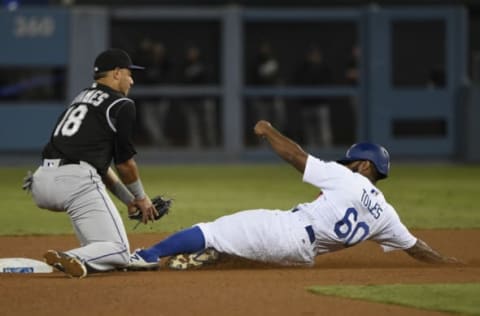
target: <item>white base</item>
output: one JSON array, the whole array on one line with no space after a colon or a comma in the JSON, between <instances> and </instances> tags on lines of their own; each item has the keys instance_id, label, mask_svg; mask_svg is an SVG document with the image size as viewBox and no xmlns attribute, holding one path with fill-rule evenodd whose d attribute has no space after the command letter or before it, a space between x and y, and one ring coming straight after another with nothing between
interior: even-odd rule
<instances>
[{"instance_id":1,"label":"white base","mask_svg":"<svg viewBox=\"0 0 480 316\"><path fill-rule=\"evenodd\" d=\"M2 258L0 261L0 273L51 273L53 270L53 268L44 262L42 261L26 258Z\"/></svg>"}]
</instances>

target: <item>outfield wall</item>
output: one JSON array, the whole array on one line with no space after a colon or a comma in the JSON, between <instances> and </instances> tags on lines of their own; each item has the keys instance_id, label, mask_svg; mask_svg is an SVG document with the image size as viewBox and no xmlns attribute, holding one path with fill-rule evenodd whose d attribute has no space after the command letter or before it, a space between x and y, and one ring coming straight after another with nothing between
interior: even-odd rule
<instances>
[{"instance_id":1,"label":"outfield wall","mask_svg":"<svg viewBox=\"0 0 480 316\"><path fill-rule=\"evenodd\" d=\"M2 26L0 36L3 42L9 43L0 58L0 70L14 73L19 67L52 70L50 77L5 83L0 87L0 151L38 151L48 136L50 126L69 99L80 89L91 83L91 63L98 52L110 46L126 49L136 60L144 57L138 49L143 35L168 45L179 65L184 48L195 42L205 55L206 62L212 68L210 78L202 83L189 84L174 80L164 83L138 81L131 93L139 108L139 131L136 139L154 158L179 160L211 156L213 160L256 160L271 157L271 153L252 136L251 128L257 119L264 118L273 121L277 127L311 151L326 156L333 156L344 151L352 142L367 140L382 143L397 157L472 160L478 159L474 138L476 131L472 119L478 112L477 91L469 87L466 78L468 21L465 9L459 6L383 7L375 6L335 9L250 9L233 6L189 8L160 7L138 8L121 7L113 9L99 7L24 7L14 11L0 11ZM321 42L323 53L334 73L330 82L315 84L295 82L292 75L296 63L316 40ZM276 51L283 70L281 82L261 85L250 77L250 64L254 59L255 50L266 37ZM357 62L358 81L351 83L342 78L352 45L358 45L362 52ZM37 99L28 96L30 86L55 87ZM467 98L460 98L461 91L470 91ZM165 114L150 115L152 108ZM20 95L11 93L20 88Z\"/></svg>"}]
</instances>

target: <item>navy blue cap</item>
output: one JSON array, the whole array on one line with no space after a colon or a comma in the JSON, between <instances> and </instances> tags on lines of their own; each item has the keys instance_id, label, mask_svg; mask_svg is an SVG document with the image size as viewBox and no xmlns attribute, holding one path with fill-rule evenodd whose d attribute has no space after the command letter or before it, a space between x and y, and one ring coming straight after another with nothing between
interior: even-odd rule
<instances>
[{"instance_id":1,"label":"navy blue cap","mask_svg":"<svg viewBox=\"0 0 480 316\"><path fill-rule=\"evenodd\" d=\"M145 69L145 67L134 65L129 55L125 51L120 49L113 48L105 51L99 54L95 60L94 67L94 72L99 73L112 70L116 68L126 68L134 70L141 70Z\"/></svg>"}]
</instances>

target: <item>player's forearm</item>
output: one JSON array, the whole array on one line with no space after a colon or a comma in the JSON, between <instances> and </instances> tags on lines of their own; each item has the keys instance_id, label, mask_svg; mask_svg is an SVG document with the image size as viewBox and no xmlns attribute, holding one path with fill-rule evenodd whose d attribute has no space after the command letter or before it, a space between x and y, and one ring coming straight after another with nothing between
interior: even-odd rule
<instances>
[{"instance_id":1,"label":"player's forearm","mask_svg":"<svg viewBox=\"0 0 480 316\"><path fill-rule=\"evenodd\" d=\"M106 175L102 179L105 184L110 191L122 202L127 205L131 204L134 199L133 195L128 190L120 180L112 168L109 168Z\"/></svg>"},{"instance_id":2,"label":"player's forearm","mask_svg":"<svg viewBox=\"0 0 480 316\"><path fill-rule=\"evenodd\" d=\"M118 172L118 175L123 183L128 184L132 183L136 181L140 178L137 165L134 159L130 159L120 164L116 164L116 168Z\"/></svg>"},{"instance_id":3,"label":"player's forearm","mask_svg":"<svg viewBox=\"0 0 480 316\"><path fill-rule=\"evenodd\" d=\"M120 181L118 177L111 167L109 167L105 176L102 177L102 180L107 187L108 188L110 189L117 181Z\"/></svg>"},{"instance_id":4,"label":"player's forearm","mask_svg":"<svg viewBox=\"0 0 480 316\"><path fill-rule=\"evenodd\" d=\"M133 158L128 160L123 163L116 165L117 170L120 178L130 192L135 198L135 200L142 200L147 197L141 181L137 165Z\"/></svg>"},{"instance_id":5,"label":"player's forearm","mask_svg":"<svg viewBox=\"0 0 480 316\"><path fill-rule=\"evenodd\" d=\"M308 155L299 145L287 137L282 134L273 127L267 122L261 120L256 126L256 131L258 135L266 139L269 143L274 151L283 159L288 162L292 165L298 170L303 173L305 169L306 162Z\"/></svg>"},{"instance_id":6,"label":"player's forearm","mask_svg":"<svg viewBox=\"0 0 480 316\"><path fill-rule=\"evenodd\" d=\"M456 263L459 261L454 258L450 257L446 257L434 250L423 241L418 238L416 244L412 247L406 250L405 250L409 255L417 260L422 261L428 263L436 264L451 263Z\"/></svg>"},{"instance_id":7,"label":"player's forearm","mask_svg":"<svg viewBox=\"0 0 480 316\"><path fill-rule=\"evenodd\" d=\"M306 161L308 156L298 144L283 136L277 132L272 135L273 136L267 138L273 150L283 159L289 163L302 173L305 171Z\"/></svg>"}]
</instances>

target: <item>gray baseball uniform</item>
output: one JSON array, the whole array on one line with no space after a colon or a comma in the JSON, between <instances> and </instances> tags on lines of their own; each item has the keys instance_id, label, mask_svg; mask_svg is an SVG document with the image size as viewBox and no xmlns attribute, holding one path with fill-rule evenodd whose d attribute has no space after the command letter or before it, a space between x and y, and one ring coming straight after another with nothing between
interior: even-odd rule
<instances>
[{"instance_id":1,"label":"gray baseball uniform","mask_svg":"<svg viewBox=\"0 0 480 316\"><path fill-rule=\"evenodd\" d=\"M102 178L107 172L112 160L117 164L132 158L136 153L130 137L135 119L135 106L133 101L106 86L94 83L93 86L82 91L60 117L51 136L50 141L43 150L43 163L33 175L32 195L38 207L55 211L66 211L70 218L81 247L65 252L71 256L77 257L89 267L102 272L126 265L129 259L129 245L124 225L116 207L108 194Z\"/></svg>"}]
</instances>

